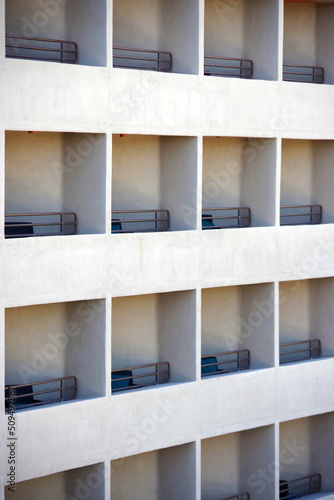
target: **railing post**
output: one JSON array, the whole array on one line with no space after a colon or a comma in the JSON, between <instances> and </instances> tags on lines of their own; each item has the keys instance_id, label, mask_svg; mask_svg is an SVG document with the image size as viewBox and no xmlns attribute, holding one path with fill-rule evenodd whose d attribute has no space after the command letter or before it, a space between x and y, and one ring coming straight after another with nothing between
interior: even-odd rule
<instances>
[{"instance_id":1,"label":"railing post","mask_svg":"<svg viewBox=\"0 0 334 500\"><path fill-rule=\"evenodd\" d=\"M61 42L61 63L63 63L63 42Z\"/></svg>"},{"instance_id":2,"label":"railing post","mask_svg":"<svg viewBox=\"0 0 334 500\"><path fill-rule=\"evenodd\" d=\"M60 400L63 401L63 379L61 379L60 382Z\"/></svg>"},{"instance_id":3,"label":"railing post","mask_svg":"<svg viewBox=\"0 0 334 500\"><path fill-rule=\"evenodd\" d=\"M157 55L157 71L160 72L160 52L158 52Z\"/></svg>"},{"instance_id":4,"label":"railing post","mask_svg":"<svg viewBox=\"0 0 334 500\"><path fill-rule=\"evenodd\" d=\"M158 213L157 211L153 212L155 213L155 232L158 232Z\"/></svg>"},{"instance_id":5,"label":"railing post","mask_svg":"<svg viewBox=\"0 0 334 500\"><path fill-rule=\"evenodd\" d=\"M60 213L60 232L63 236L63 215L64 214Z\"/></svg>"}]
</instances>

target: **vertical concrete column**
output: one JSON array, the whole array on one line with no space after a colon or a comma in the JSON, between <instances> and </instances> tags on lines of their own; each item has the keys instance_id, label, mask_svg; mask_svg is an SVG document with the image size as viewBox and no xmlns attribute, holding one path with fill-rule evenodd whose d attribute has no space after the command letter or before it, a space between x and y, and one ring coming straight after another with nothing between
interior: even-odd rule
<instances>
[{"instance_id":1,"label":"vertical concrete column","mask_svg":"<svg viewBox=\"0 0 334 500\"><path fill-rule=\"evenodd\" d=\"M112 348L112 329L111 325L112 309L112 303L111 294L107 294L105 302L105 363L106 371L105 373L106 377L105 381L106 385L105 394L107 398L111 398L111 370Z\"/></svg>"},{"instance_id":2,"label":"vertical concrete column","mask_svg":"<svg viewBox=\"0 0 334 500\"><path fill-rule=\"evenodd\" d=\"M199 35L198 33L199 38L198 40L199 46L198 57L199 71L199 75L203 77L204 71L204 28L205 18L204 20L205 14L205 0L199 0Z\"/></svg>"},{"instance_id":3,"label":"vertical concrete column","mask_svg":"<svg viewBox=\"0 0 334 500\"><path fill-rule=\"evenodd\" d=\"M111 464L110 460L105 460L104 463L104 482L105 480L104 489L105 494L104 496L104 500L111 500Z\"/></svg>"},{"instance_id":4,"label":"vertical concrete column","mask_svg":"<svg viewBox=\"0 0 334 500\"><path fill-rule=\"evenodd\" d=\"M197 381L201 380L201 355L202 351L201 346L201 327L202 305L202 290L199 288L197 288L196 293L196 379Z\"/></svg>"},{"instance_id":5,"label":"vertical concrete column","mask_svg":"<svg viewBox=\"0 0 334 500\"><path fill-rule=\"evenodd\" d=\"M277 0L278 2L278 26L279 24L278 31L278 81L282 81L283 77L283 57L284 35L284 0Z\"/></svg>"},{"instance_id":6,"label":"vertical concrete column","mask_svg":"<svg viewBox=\"0 0 334 500\"><path fill-rule=\"evenodd\" d=\"M0 180L0 229L1 227L0 234L0 243L4 238L4 217L5 195L5 131L2 129L0 129L0 173L1 171ZM1 92L1 81L0 83L0 94ZM1 249L1 242L0 247Z\"/></svg>"},{"instance_id":7,"label":"vertical concrete column","mask_svg":"<svg viewBox=\"0 0 334 500\"><path fill-rule=\"evenodd\" d=\"M279 366L279 290L279 282L275 282L274 285L274 343L275 349L274 347L275 357L275 367L278 368Z\"/></svg>"},{"instance_id":8,"label":"vertical concrete column","mask_svg":"<svg viewBox=\"0 0 334 500\"><path fill-rule=\"evenodd\" d=\"M7 419L4 412L4 384L5 376L4 378L5 362L5 344L4 340L5 336L4 334L5 330L4 321L4 308L1 304L0 309L0 443L5 443L6 435L6 427ZM6 452L7 448L5 446L1 446L0 449L0 500L4 500L4 488L6 483L7 463L6 456Z\"/></svg>"},{"instance_id":9,"label":"vertical concrete column","mask_svg":"<svg viewBox=\"0 0 334 500\"><path fill-rule=\"evenodd\" d=\"M197 438L196 443L196 500L201 500L201 440Z\"/></svg>"},{"instance_id":10,"label":"vertical concrete column","mask_svg":"<svg viewBox=\"0 0 334 500\"><path fill-rule=\"evenodd\" d=\"M280 226L280 215L281 193L281 175L282 153L282 139L277 137L276 142L276 169L275 202L275 226L278 227Z\"/></svg>"},{"instance_id":11,"label":"vertical concrete column","mask_svg":"<svg viewBox=\"0 0 334 500\"><path fill-rule=\"evenodd\" d=\"M280 469L280 465L279 467L280 459L280 440L279 431L280 429L279 422L274 423L274 431L275 435L274 440L275 452L275 500L279 500L279 489Z\"/></svg>"},{"instance_id":12,"label":"vertical concrete column","mask_svg":"<svg viewBox=\"0 0 334 500\"><path fill-rule=\"evenodd\" d=\"M1 2L0 3L0 66L5 58L5 2L3 1ZM0 84L0 90L1 88L1 82Z\"/></svg>"},{"instance_id":13,"label":"vertical concrete column","mask_svg":"<svg viewBox=\"0 0 334 500\"><path fill-rule=\"evenodd\" d=\"M106 125L105 129L106 137L106 173L105 178L106 182L105 189L105 198L106 202L105 209L105 214L106 234L110 234L111 230L112 206L112 134L110 130Z\"/></svg>"}]
</instances>

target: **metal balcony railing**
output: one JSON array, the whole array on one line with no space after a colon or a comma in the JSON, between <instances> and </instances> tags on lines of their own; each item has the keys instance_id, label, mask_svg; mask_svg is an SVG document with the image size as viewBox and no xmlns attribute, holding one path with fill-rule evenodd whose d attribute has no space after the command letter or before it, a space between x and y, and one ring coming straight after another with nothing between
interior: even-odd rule
<instances>
[{"instance_id":1,"label":"metal balcony railing","mask_svg":"<svg viewBox=\"0 0 334 500\"><path fill-rule=\"evenodd\" d=\"M228 352L221 353L217 353L206 355L201 357L201 373L202 377L234 372L250 369L251 356L250 352L247 348L246 350L240 350Z\"/></svg>"},{"instance_id":2,"label":"metal balcony railing","mask_svg":"<svg viewBox=\"0 0 334 500\"><path fill-rule=\"evenodd\" d=\"M72 235L76 233L77 225L77 214L74 212L48 212L44 213L25 213L5 214L5 238L17 238L28 237L47 236ZM25 220L30 218L30 221Z\"/></svg>"},{"instance_id":3,"label":"metal balcony railing","mask_svg":"<svg viewBox=\"0 0 334 500\"><path fill-rule=\"evenodd\" d=\"M321 357L321 341L318 339L313 339L309 340L301 341L289 343L284 343L280 344L280 364L299 361L303 361L309 359L316 359Z\"/></svg>"},{"instance_id":4,"label":"metal balcony railing","mask_svg":"<svg viewBox=\"0 0 334 500\"><path fill-rule=\"evenodd\" d=\"M202 211L202 230L212 229L235 228L249 227L251 222L251 212L250 208L246 207L230 207L226 208L207 208ZM211 212L210 214L206 212ZM212 212L215 214L214 216Z\"/></svg>"},{"instance_id":5,"label":"metal balcony railing","mask_svg":"<svg viewBox=\"0 0 334 500\"><path fill-rule=\"evenodd\" d=\"M26 384L10 385L5 385L5 405L6 411L15 410L15 411L32 407L46 405L75 399L77 387L77 378L73 376L59 378ZM49 395L58 397L39 399L42 396Z\"/></svg>"},{"instance_id":6,"label":"metal balcony railing","mask_svg":"<svg viewBox=\"0 0 334 500\"><path fill-rule=\"evenodd\" d=\"M317 473L290 481L280 480L280 500L290 500L301 497L307 496L320 491L321 489L321 474Z\"/></svg>"},{"instance_id":7,"label":"metal balcony railing","mask_svg":"<svg viewBox=\"0 0 334 500\"><path fill-rule=\"evenodd\" d=\"M299 65L283 64L283 80L290 82L313 83L318 83L320 84L324 83L324 68L320 67L308 66Z\"/></svg>"},{"instance_id":8,"label":"metal balcony railing","mask_svg":"<svg viewBox=\"0 0 334 500\"><path fill-rule=\"evenodd\" d=\"M233 77L242 78L246 78L248 79L253 77L253 61L248 59L232 58L226 57L208 56L204 56L204 75L211 76Z\"/></svg>"},{"instance_id":9,"label":"metal balcony railing","mask_svg":"<svg viewBox=\"0 0 334 500\"><path fill-rule=\"evenodd\" d=\"M170 215L168 210L153 209L151 210L133 210L113 211L112 216L111 233L127 233L150 232L159 232L168 231L170 226Z\"/></svg>"},{"instance_id":10,"label":"metal balcony railing","mask_svg":"<svg viewBox=\"0 0 334 500\"><path fill-rule=\"evenodd\" d=\"M6 58L14 58L34 60L65 63L76 63L78 59L78 46L76 42L71 41L54 39L30 37L8 34L6 37Z\"/></svg>"},{"instance_id":11,"label":"metal balcony railing","mask_svg":"<svg viewBox=\"0 0 334 500\"><path fill-rule=\"evenodd\" d=\"M236 495L228 497L221 499L222 500L250 500L250 494L247 492Z\"/></svg>"},{"instance_id":12,"label":"metal balcony railing","mask_svg":"<svg viewBox=\"0 0 334 500\"><path fill-rule=\"evenodd\" d=\"M137 69L144 70L148 70L160 72L167 72L171 70L173 61L171 52L142 49L138 49L121 47L113 47L113 58L114 62L113 64L114 68Z\"/></svg>"},{"instance_id":13,"label":"metal balcony railing","mask_svg":"<svg viewBox=\"0 0 334 500\"><path fill-rule=\"evenodd\" d=\"M123 391L167 383L169 381L170 371L170 366L169 362L157 362L159 363L154 363L111 370L111 382L112 392Z\"/></svg>"},{"instance_id":14,"label":"metal balcony railing","mask_svg":"<svg viewBox=\"0 0 334 500\"><path fill-rule=\"evenodd\" d=\"M309 225L320 224L322 221L322 205L294 205L292 206L281 206L280 221L281 226L286 225Z\"/></svg>"}]
</instances>

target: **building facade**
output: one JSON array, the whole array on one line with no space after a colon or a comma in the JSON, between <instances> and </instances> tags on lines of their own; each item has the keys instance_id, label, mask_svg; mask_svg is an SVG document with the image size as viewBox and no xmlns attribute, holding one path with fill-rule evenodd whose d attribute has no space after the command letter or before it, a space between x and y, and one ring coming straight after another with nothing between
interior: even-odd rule
<instances>
[{"instance_id":1,"label":"building facade","mask_svg":"<svg viewBox=\"0 0 334 500\"><path fill-rule=\"evenodd\" d=\"M0 499L185 500L204 499L275 500L311 494L309 498L334 499L334 80L334 5L331 1L231 0L8 0L0 2L0 168L0 222L5 228L0 239L0 383L5 388L0 397Z\"/></svg>"}]
</instances>

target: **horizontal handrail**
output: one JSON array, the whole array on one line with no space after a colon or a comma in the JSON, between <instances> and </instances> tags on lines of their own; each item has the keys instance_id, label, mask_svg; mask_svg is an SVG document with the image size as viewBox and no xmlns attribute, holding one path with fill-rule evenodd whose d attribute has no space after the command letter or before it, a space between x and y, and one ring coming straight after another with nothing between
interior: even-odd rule
<instances>
[{"instance_id":1,"label":"horizontal handrail","mask_svg":"<svg viewBox=\"0 0 334 500\"><path fill-rule=\"evenodd\" d=\"M321 480L322 482L321 474L317 473L292 480L288 481L280 480L280 500L289 500L298 496L304 497L320 491L321 489ZM292 492L289 491L292 486Z\"/></svg>"},{"instance_id":2,"label":"horizontal handrail","mask_svg":"<svg viewBox=\"0 0 334 500\"><path fill-rule=\"evenodd\" d=\"M135 389L166 383L169 381L170 371L170 362L156 362L158 363L153 363L122 368L112 370L111 374L112 392L114 392ZM143 373L133 374L133 371L139 371L140 370L154 368L156 370ZM149 378L154 380L147 381L140 384L134 383L135 380ZM116 387L117 385L121 385L121 387Z\"/></svg>"},{"instance_id":3,"label":"horizontal handrail","mask_svg":"<svg viewBox=\"0 0 334 500\"><path fill-rule=\"evenodd\" d=\"M291 356L298 354L305 354L307 355L306 359L310 359L317 358L321 357L321 339L312 339L310 340L300 341L296 342L284 343L280 344L280 350L288 347L292 347L297 346L297 349L286 351L280 351L280 364L284 363L296 361L302 361L298 355L296 359L291 359ZM287 360L281 359L285 356L290 356L290 359L285 359ZM309 346L306 348L298 349L303 345Z\"/></svg>"},{"instance_id":4,"label":"horizontal handrail","mask_svg":"<svg viewBox=\"0 0 334 500\"><path fill-rule=\"evenodd\" d=\"M170 214L168 210L158 209L154 209L150 210L134 210L112 211L112 217L111 233L123 233L152 232L159 232L168 231L170 226ZM133 217L128 219L118 216L131 215L139 215L142 214L149 216L148 218L141 218ZM135 224L135 227L129 227L131 224Z\"/></svg>"},{"instance_id":5,"label":"horizontal handrail","mask_svg":"<svg viewBox=\"0 0 334 500\"><path fill-rule=\"evenodd\" d=\"M171 52L145 49L137 49L114 46L113 49L114 68L136 69L149 70L153 70L159 72L169 72L172 68L173 58Z\"/></svg>"},{"instance_id":6,"label":"horizontal handrail","mask_svg":"<svg viewBox=\"0 0 334 500\"><path fill-rule=\"evenodd\" d=\"M321 84L324 83L324 68L320 67L312 66L297 65L287 64L283 64L283 80L290 82L313 83L317 83Z\"/></svg>"},{"instance_id":7,"label":"horizontal handrail","mask_svg":"<svg viewBox=\"0 0 334 500\"><path fill-rule=\"evenodd\" d=\"M248 492L247 492L221 499L222 500L250 500L250 496Z\"/></svg>"},{"instance_id":8,"label":"horizontal handrail","mask_svg":"<svg viewBox=\"0 0 334 500\"><path fill-rule=\"evenodd\" d=\"M23 409L36 406L46 405L69 400L75 399L78 384L76 376L68 376L47 380L23 384L16 384L14 385L10 384L5 386L5 393L8 394L5 398L5 403L6 409L12 408L16 410L19 409ZM38 400L34 400L35 397L47 394L52 394L54 393L59 393L59 395L56 399L43 401ZM49 384L54 384L59 382L60 386L57 388L33 391L33 387ZM20 403L23 399L31 398L31 402L27 403ZM72 380L73 384L65 388L64 383ZM72 397L67 397L66 392L73 390ZM11 391L13 391L14 395L11 395ZM18 404L20 408L16 408ZM26 387L27 391L24 390Z\"/></svg>"},{"instance_id":9,"label":"horizontal handrail","mask_svg":"<svg viewBox=\"0 0 334 500\"><path fill-rule=\"evenodd\" d=\"M203 209L202 214L202 223L203 229L213 229L234 228L249 227L251 222L251 209L248 207L228 207L224 208L209 208ZM224 213L229 212L237 212L232 215L217 215L207 214L203 212L218 212L220 211ZM217 221L235 221L235 224L225 224L222 222L219 226L213 222ZM203 221L207 221L204 225Z\"/></svg>"},{"instance_id":10,"label":"horizontal handrail","mask_svg":"<svg viewBox=\"0 0 334 500\"><path fill-rule=\"evenodd\" d=\"M74 212L45 212L41 213L21 213L5 214L5 238L15 238L26 237L68 235L72 235L76 233L77 225L77 214ZM34 219L35 218L39 219L41 217L47 217L51 218L51 221L40 222L26 221L11 221L11 219L26 218ZM35 228L57 228L57 231L34 232Z\"/></svg>"},{"instance_id":11,"label":"horizontal handrail","mask_svg":"<svg viewBox=\"0 0 334 500\"><path fill-rule=\"evenodd\" d=\"M323 213L321 205L293 205L289 206L280 206L280 225L309 225L320 224L322 221L322 213ZM301 219L306 218L309 219L305 222L304 220L291 222L290 218L299 218ZM292 210L294 210L293 214L287 212ZM297 210L303 210L300 212ZM284 222L286 218L287 222ZM287 213L283 213L286 211Z\"/></svg>"},{"instance_id":12,"label":"horizontal handrail","mask_svg":"<svg viewBox=\"0 0 334 500\"><path fill-rule=\"evenodd\" d=\"M250 365L251 355L248 349L238 350L229 352L217 353L202 356L201 359L202 377L245 370L249 369ZM235 359L229 360L220 360L217 358L223 358L229 356L235 356ZM213 358L217 359L215 362L211 362L205 363L206 358L209 360ZM205 372L204 368L208 368L211 367L215 370L210 372ZM231 367L227 366L229 365L234 365Z\"/></svg>"},{"instance_id":13,"label":"horizontal handrail","mask_svg":"<svg viewBox=\"0 0 334 500\"><path fill-rule=\"evenodd\" d=\"M233 58L229 57L209 56L204 56L204 74L208 76L223 76L228 77L249 78L253 78L253 61L249 59Z\"/></svg>"},{"instance_id":14,"label":"horizontal handrail","mask_svg":"<svg viewBox=\"0 0 334 500\"><path fill-rule=\"evenodd\" d=\"M76 42L71 41L54 39L31 37L8 34L6 36L6 57L11 58L18 58L23 59L47 61L65 63L75 63L78 59L78 46ZM31 51L28 55L27 51Z\"/></svg>"}]
</instances>

